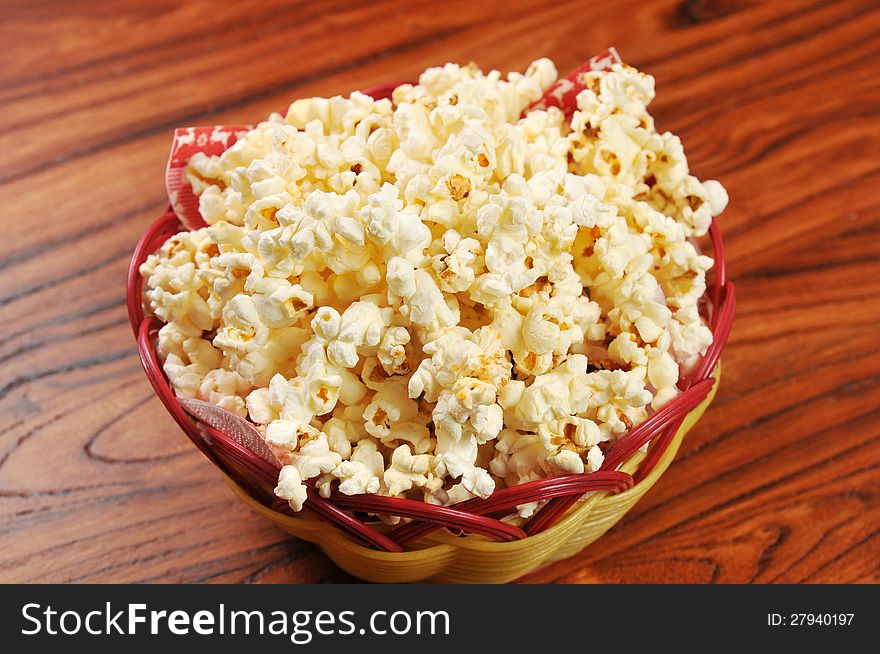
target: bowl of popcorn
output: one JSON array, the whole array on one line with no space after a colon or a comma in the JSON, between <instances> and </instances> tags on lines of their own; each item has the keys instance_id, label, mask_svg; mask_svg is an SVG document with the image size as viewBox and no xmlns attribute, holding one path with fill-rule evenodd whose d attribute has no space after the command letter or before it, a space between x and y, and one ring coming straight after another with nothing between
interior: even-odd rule
<instances>
[{"instance_id":1,"label":"bowl of popcorn","mask_svg":"<svg viewBox=\"0 0 880 654\"><path fill-rule=\"evenodd\" d=\"M561 79L550 59L538 59L523 73L482 72L475 64L429 68L413 83L390 84L341 97L300 99L260 124L177 129L167 170L169 209L142 235L127 278L129 314L147 379L180 427L222 474L240 500L290 534L317 544L346 571L371 581L506 582L576 553L610 529L658 479L714 395L735 306L734 286L726 279L722 241L715 220L728 201L721 184L692 177L678 136L657 130L647 108L655 94L653 78L625 64L610 49Z\"/></svg>"}]
</instances>

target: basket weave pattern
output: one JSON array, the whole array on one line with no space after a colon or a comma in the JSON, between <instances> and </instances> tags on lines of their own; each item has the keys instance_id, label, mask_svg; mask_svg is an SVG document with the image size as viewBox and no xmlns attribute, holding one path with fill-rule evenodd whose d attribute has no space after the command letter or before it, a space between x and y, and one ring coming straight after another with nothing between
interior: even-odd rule
<instances>
[{"instance_id":1,"label":"basket weave pattern","mask_svg":"<svg viewBox=\"0 0 880 654\"><path fill-rule=\"evenodd\" d=\"M541 566L573 555L603 535L653 486L672 461L685 434L694 425L715 395L720 374L720 355L730 331L736 304L734 286L726 277L723 241L714 220L709 232L716 260L714 282L708 292L709 324L714 336L712 345L691 375L680 381L681 394L612 445L600 471L538 480L498 490L486 500L476 498L448 508L413 500L368 495L348 496L336 492L324 499L311 487L304 511L296 514L272 493L279 469L234 438L189 414L176 397L162 371L154 343L162 321L144 314L140 265L171 235L186 228L170 208L145 231L134 250L128 273L127 298L129 317L146 377L170 414L198 449L221 470L232 490L243 502L288 533L314 543L347 572L369 581L392 582L422 581L495 583L511 581ZM517 505L547 500L543 507L521 527L499 519ZM410 518L393 528L375 520L375 513ZM393 84L366 91L371 95L387 97Z\"/></svg>"}]
</instances>

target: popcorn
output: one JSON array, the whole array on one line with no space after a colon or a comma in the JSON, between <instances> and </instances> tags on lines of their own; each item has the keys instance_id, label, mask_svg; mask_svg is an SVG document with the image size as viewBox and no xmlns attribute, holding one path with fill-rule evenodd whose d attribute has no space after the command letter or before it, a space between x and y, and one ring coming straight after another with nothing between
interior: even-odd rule
<instances>
[{"instance_id":1,"label":"popcorn","mask_svg":"<svg viewBox=\"0 0 880 654\"><path fill-rule=\"evenodd\" d=\"M442 485L442 479L435 475L432 469L432 457L427 454L413 455L408 446L402 445L394 449L391 459L391 463L382 476L389 495L398 496L413 488L423 489L429 492L438 490Z\"/></svg>"},{"instance_id":2,"label":"popcorn","mask_svg":"<svg viewBox=\"0 0 880 654\"><path fill-rule=\"evenodd\" d=\"M352 368L359 362L359 353L378 346L385 328L390 321L391 315L390 308L381 309L376 303L369 301L359 301L351 304L339 318L338 332L329 342L327 346L328 358L335 364L345 368Z\"/></svg>"},{"instance_id":3,"label":"popcorn","mask_svg":"<svg viewBox=\"0 0 880 654\"><path fill-rule=\"evenodd\" d=\"M167 323L178 322L187 322L203 331L209 331L215 327L217 316L207 300L210 296L210 281L220 273L212 264L212 243L204 228L193 232L182 232L169 238L157 254L151 255L139 268L147 287L146 298L153 314Z\"/></svg>"},{"instance_id":4,"label":"popcorn","mask_svg":"<svg viewBox=\"0 0 880 654\"><path fill-rule=\"evenodd\" d=\"M430 240L430 232L417 214L410 211L402 211L404 203L399 198L399 189L388 183L382 185L381 189L367 197L367 203L361 211L366 231L374 242L384 247L386 252L394 256L405 256L414 249L426 246Z\"/></svg>"},{"instance_id":5,"label":"popcorn","mask_svg":"<svg viewBox=\"0 0 880 654\"><path fill-rule=\"evenodd\" d=\"M407 346L411 341L411 336L405 327L399 326L392 326L385 330L377 352L379 361L385 371L389 375L403 375L409 373L409 367Z\"/></svg>"},{"instance_id":6,"label":"popcorn","mask_svg":"<svg viewBox=\"0 0 880 654\"><path fill-rule=\"evenodd\" d=\"M474 265L482 248L480 242L473 238L463 238L454 230L450 229L444 233L442 240L444 252L436 255L432 259L432 267L435 273L440 280L442 290L446 292L455 293L466 291L477 277Z\"/></svg>"},{"instance_id":7,"label":"popcorn","mask_svg":"<svg viewBox=\"0 0 880 654\"><path fill-rule=\"evenodd\" d=\"M656 130L648 108L655 95L654 79L622 64L607 72L588 72L571 121L556 107L520 115L557 80L553 62L539 58L521 75L450 64L424 71L417 84L397 87L390 102L361 95L296 100L283 117L274 113L219 156L194 155L186 170L207 228L174 235L142 265L147 309L165 323L157 339L165 373L177 395L210 401L254 422L283 464L276 493L299 511L307 498L307 480L325 497L333 492L415 497L446 506L539 478L599 470L605 447L678 395L678 380L696 365L713 340L699 310L712 262L694 243L729 200L721 184L692 176L679 138ZM540 507L532 502L516 509L525 518Z\"/></svg>"},{"instance_id":8,"label":"popcorn","mask_svg":"<svg viewBox=\"0 0 880 654\"><path fill-rule=\"evenodd\" d=\"M438 454L435 458L435 469L439 475L456 479L462 479L460 483L450 489L453 497L458 496L459 500L477 496L484 498L488 497L494 491L495 485L494 481L486 470L476 465L476 461L478 454L477 440L475 436L462 436L438 435L437 448Z\"/></svg>"},{"instance_id":9,"label":"popcorn","mask_svg":"<svg viewBox=\"0 0 880 654\"><path fill-rule=\"evenodd\" d=\"M213 403L242 417L247 417L245 397L251 388L247 381L239 374L233 371L221 368L215 368L206 373L201 382L196 397L201 400Z\"/></svg>"},{"instance_id":10,"label":"popcorn","mask_svg":"<svg viewBox=\"0 0 880 654\"><path fill-rule=\"evenodd\" d=\"M271 421L266 427L265 434L265 438L268 443L291 450L295 449L298 443L300 425L294 421L279 418Z\"/></svg>"},{"instance_id":11,"label":"popcorn","mask_svg":"<svg viewBox=\"0 0 880 654\"><path fill-rule=\"evenodd\" d=\"M561 418L567 415L575 415L586 411L589 400L589 380L587 374L588 359L585 355L574 354L564 363L547 373L536 376L532 384L526 388L515 411L519 423L531 430L536 430L541 424Z\"/></svg>"},{"instance_id":12,"label":"popcorn","mask_svg":"<svg viewBox=\"0 0 880 654\"><path fill-rule=\"evenodd\" d=\"M311 479L325 473L329 473L336 469L341 463L341 456L330 449L326 434L322 432L305 439L299 445L296 451L288 455L287 459L298 471L303 480Z\"/></svg>"},{"instance_id":13,"label":"popcorn","mask_svg":"<svg viewBox=\"0 0 880 654\"><path fill-rule=\"evenodd\" d=\"M288 501L291 507L295 511L301 511L307 498L307 488L303 482L298 469L292 465L283 466L279 475L278 484L274 490L275 494L279 497Z\"/></svg>"},{"instance_id":14,"label":"popcorn","mask_svg":"<svg viewBox=\"0 0 880 654\"><path fill-rule=\"evenodd\" d=\"M431 416L421 411L418 403L407 398L404 382L400 381L388 381L382 384L365 408L362 415L366 432L391 448L402 441L410 443L414 451L418 454L430 452L434 447L435 443L428 428Z\"/></svg>"},{"instance_id":15,"label":"popcorn","mask_svg":"<svg viewBox=\"0 0 880 654\"><path fill-rule=\"evenodd\" d=\"M362 439L358 444L349 460L344 461L332 472L333 476L340 480L339 489L343 494L350 495L369 493L374 494L379 492L385 471L385 462L374 441L367 439Z\"/></svg>"}]
</instances>

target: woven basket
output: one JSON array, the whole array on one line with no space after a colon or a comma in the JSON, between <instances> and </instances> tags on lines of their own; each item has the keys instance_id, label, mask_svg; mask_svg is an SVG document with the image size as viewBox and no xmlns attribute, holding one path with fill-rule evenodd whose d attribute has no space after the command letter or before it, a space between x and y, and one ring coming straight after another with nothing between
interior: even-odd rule
<instances>
[{"instance_id":1,"label":"woven basket","mask_svg":"<svg viewBox=\"0 0 880 654\"><path fill-rule=\"evenodd\" d=\"M486 500L474 499L449 508L418 501L369 495L347 496L337 493L324 499L311 487L305 511L294 513L272 493L279 467L233 429L219 429L217 424L182 406L165 377L155 348L155 339L162 322L144 314L141 263L171 235L186 228L171 208L147 229L137 244L128 270L127 289L128 312L142 364L152 387L176 422L206 457L220 469L233 492L241 501L293 536L315 543L343 569L361 579L378 582L504 583L579 552L615 525L658 480L674 458L683 438L712 401L720 378L720 355L729 334L735 308L734 285L726 279L723 242L714 221L709 231L716 259L715 278L704 305L715 340L691 376L680 381L680 395L616 442L607 452L601 471L539 480L499 490ZM500 520L520 504L546 500L541 509L525 523ZM376 513L409 518L395 528L375 520ZM365 92L386 98L394 85L385 85Z\"/></svg>"}]
</instances>

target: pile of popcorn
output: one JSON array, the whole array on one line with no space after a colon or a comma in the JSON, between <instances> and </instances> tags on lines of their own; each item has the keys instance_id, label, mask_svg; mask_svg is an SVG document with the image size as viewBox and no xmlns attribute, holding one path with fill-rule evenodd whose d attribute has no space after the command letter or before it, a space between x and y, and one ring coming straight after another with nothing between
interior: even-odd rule
<instances>
[{"instance_id":1,"label":"pile of popcorn","mask_svg":"<svg viewBox=\"0 0 880 654\"><path fill-rule=\"evenodd\" d=\"M721 184L691 177L680 140L671 133L658 133L646 108L654 96L654 79L625 65L589 74L570 123L557 107L520 115L558 79L554 63L540 58L523 74L482 73L477 67L449 64L423 72L417 85L398 86L391 99L374 100L364 94L299 100L250 131L220 156L194 155L186 170L207 227L173 236L142 265L148 309L164 323L157 340L166 375L179 396L210 401L255 423L283 462L276 493L300 511L309 479L320 492L408 497L446 506L537 478L598 470L606 446L678 394L677 380L694 366L713 339L697 308L713 261L693 245L728 202ZM523 518L535 511L535 504L518 507Z\"/></svg>"}]
</instances>

